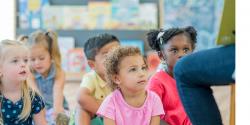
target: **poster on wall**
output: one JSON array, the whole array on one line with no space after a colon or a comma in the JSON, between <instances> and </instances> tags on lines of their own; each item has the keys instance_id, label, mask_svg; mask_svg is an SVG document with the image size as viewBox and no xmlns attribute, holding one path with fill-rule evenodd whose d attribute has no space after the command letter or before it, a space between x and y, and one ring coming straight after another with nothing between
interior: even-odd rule
<instances>
[{"instance_id":1,"label":"poster on wall","mask_svg":"<svg viewBox=\"0 0 250 125\"><path fill-rule=\"evenodd\" d=\"M138 47L143 55L145 54L144 49L144 42L141 40L121 40L121 42L120 42L122 46L129 46Z\"/></svg>"},{"instance_id":2,"label":"poster on wall","mask_svg":"<svg viewBox=\"0 0 250 125\"><path fill-rule=\"evenodd\" d=\"M62 28L64 25L64 16L62 12L62 7L58 6L47 6L42 8L42 16L43 16L42 20L43 24L43 28L56 29L62 29Z\"/></svg>"},{"instance_id":3,"label":"poster on wall","mask_svg":"<svg viewBox=\"0 0 250 125\"><path fill-rule=\"evenodd\" d=\"M60 36L58 38L58 43L61 56L61 63L62 67L64 70L65 71L69 71L68 64L68 58L67 56L70 50L73 50L71 49L75 48L75 41L74 37L70 37Z\"/></svg>"},{"instance_id":4,"label":"poster on wall","mask_svg":"<svg viewBox=\"0 0 250 125\"><path fill-rule=\"evenodd\" d=\"M89 2L88 5L88 25L89 29L109 29L109 28L111 24L111 3L109 2L98 2L94 1L96 2Z\"/></svg>"},{"instance_id":5,"label":"poster on wall","mask_svg":"<svg viewBox=\"0 0 250 125\"><path fill-rule=\"evenodd\" d=\"M197 37L197 50L206 49L211 48L216 46L216 38L218 33L219 25L220 20L223 6L224 3L223 0L215 0L217 1L212 0L208 1L200 0L165 0L164 3L164 29L170 28L173 27L179 27L194 26L197 31L198 36Z\"/></svg>"},{"instance_id":6,"label":"poster on wall","mask_svg":"<svg viewBox=\"0 0 250 125\"><path fill-rule=\"evenodd\" d=\"M19 0L18 18L19 22L19 27L23 29L37 29L41 28L45 29L49 28L50 29L66 30L71 29L75 30L96 29L116 29L139 30L143 30L156 29L158 26L158 11L156 2L142 2L139 0L89 0L86 5L73 5L75 6L65 4L65 5L54 4L47 0Z\"/></svg>"},{"instance_id":7,"label":"poster on wall","mask_svg":"<svg viewBox=\"0 0 250 125\"><path fill-rule=\"evenodd\" d=\"M154 3L144 3L140 5L139 8L139 23L141 24L139 24L141 27L141 29L147 29L145 30L152 29L156 29L158 25L157 14L158 10L157 12L157 5Z\"/></svg>"},{"instance_id":8,"label":"poster on wall","mask_svg":"<svg viewBox=\"0 0 250 125\"><path fill-rule=\"evenodd\" d=\"M19 0L19 12L18 14L20 18L19 17L19 22L20 28L26 29L30 28L31 29L43 28L42 18L42 8L49 5L49 0Z\"/></svg>"}]
</instances>

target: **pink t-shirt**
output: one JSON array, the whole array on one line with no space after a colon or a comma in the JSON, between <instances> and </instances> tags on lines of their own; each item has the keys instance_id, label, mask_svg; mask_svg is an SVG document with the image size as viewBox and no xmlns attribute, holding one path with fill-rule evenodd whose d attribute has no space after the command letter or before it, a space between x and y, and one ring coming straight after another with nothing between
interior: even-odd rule
<instances>
[{"instance_id":1,"label":"pink t-shirt","mask_svg":"<svg viewBox=\"0 0 250 125\"><path fill-rule=\"evenodd\" d=\"M124 99L120 91L121 90L115 90L115 91L105 98L105 99L102 103L97 112L98 115L106 117L111 119L115 121L116 125L149 125L152 116L164 115L164 112L162 104L160 99L158 95L151 91L147 91L147 96L143 106L139 107L140 108L133 107L127 104Z\"/></svg>"},{"instance_id":2,"label":"pink t-shirt","mask_svg":"<svg viewBox=\"0 0 250 125\"><path fill-rule=\"evenodd\" d=\"M175 79L173 79L170 75L165 72L161 70L160 70L150 78L149 82L148 87L149 90L153 91L158 94L161 99L164 108L165 116L161 117L161 118L169 124L172 125L191 125L191 122L186 113L183 106L180 98L178 92Z\"/></svg>"}]
</instances>

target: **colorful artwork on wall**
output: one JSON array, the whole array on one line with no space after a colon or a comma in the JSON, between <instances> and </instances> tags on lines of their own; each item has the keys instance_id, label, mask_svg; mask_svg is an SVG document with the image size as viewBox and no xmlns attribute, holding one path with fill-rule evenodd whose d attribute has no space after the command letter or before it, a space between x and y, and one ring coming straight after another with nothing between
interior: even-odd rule
<instances>
[{"instance_id":1,"label":"colorful artwork on wall","mask_svg":"<svg viewBox=\"0 0 250 125\"><path fill-rule=\"evenodd\" d=\"M211 48L215 46L216 38L218 33L219 25L220 20L224 2L223 0L215 0L217 1L211 0L208 1L204 0L165 0L164 3L164 28L177 27L183 27L191 25L195 27L196 28L198 32L197 41L197 50L206 49Z\"/></svg>"}]
</instances>

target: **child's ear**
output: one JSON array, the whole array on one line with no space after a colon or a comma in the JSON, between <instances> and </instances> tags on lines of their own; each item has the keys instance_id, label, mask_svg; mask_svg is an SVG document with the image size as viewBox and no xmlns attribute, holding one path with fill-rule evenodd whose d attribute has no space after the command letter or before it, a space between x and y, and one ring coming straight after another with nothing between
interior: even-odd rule
<instances>
[{"instance_id":1,"label":"child's ear","mask_svg":"<svg viewBox=\"0 0 250 125\"><path fill-rule=\"evenodd\" d=\"M113 78L113 80L116 84L120 84L120 80L118 76L119 75L113 75L112 80Z\"/></svg>"},{"instance_id":2,"label":"child's ear","mask_svg":"<svg viewBox=\"0 0 250 125\"><path fill-rule=\"evenodd\" d=\"M0 76L1 78L3 74L2 71L2 67L0 65Z\"/></svg>"},{"instance_id":3,"label":"child's ear","mask_svg":"<svg viewBox=\"0 0 250 125\"><path fill-rule=\"evenodd\" d=\"M91 60L88 60L88 65L89 65L91 69L95 69L95 61Z\"/></svg>"},{"instance_id":4,"label":"child's ear","mask_svg":"<svg viewBox=\"0 0 250 125\"><path fill-rule=\"evenodd\" d=\"M4 76L3 75L1 68L0 71L0 77Z\"/></svg>"},{"instance_id":5,"label":"child's ear","mask_svg":"<svg viewBox=\"0 0 250 125\"><path fill-rule=\"evenodd\" d=\"M163 60L164 60L163 53L160 51L157 52L160 59Z\"/></svg>"}]
</instances>

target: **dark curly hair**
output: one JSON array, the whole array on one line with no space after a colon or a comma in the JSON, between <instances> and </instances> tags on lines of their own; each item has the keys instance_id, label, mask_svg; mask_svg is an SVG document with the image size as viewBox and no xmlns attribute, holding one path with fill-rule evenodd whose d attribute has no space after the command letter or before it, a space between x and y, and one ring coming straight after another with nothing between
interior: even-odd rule
<instances>
[{"instance_id":1,"label":"dark curly hair","mask_svg":"<svg viewBox=\"0 0 250 125\"><path fill-rule=\"evenodd\" d=\"M104 33L105 34L100 34L96 36L89 38L84 45L84 52L88 60L95 60L95 57L97 53L98 53L100 49L109 43L113 42L115 41L120 42L118 38L115 36L110 34Z\"/></svg>"},{"instance_id":2,"label":"dark curly hair","mask_svg":"<svg viewBox=\"0 0 250 125\"><path fill-rule=\"evenodd\" d=\"M108 53L107 57L104 63L106 70L105 69L105 74L107 81L108 84L111 88L113 90L117 89L118 86L117 85L113 80L112 77L117 74L119 73L119 71L120 67L119 67L121 62L125 57L139 55L143 57L141 53L139 48L135 47L127 46L125 47L119 47ZM145 64L147 65L146 61L144 59Z\"/></svg>"},{"instance_id":3,"label":"dark curly hair","mask_svg":"<svg viewBox=\"0 0 250 125\"><path fill-rule=\"evenodd\" d=\"M160 40L160 38L157 38L159 33L161 32L163 33L161 37L163 39L162 44L165 44L173 37L180 34L183 34L188 37L191 42L193 50L195 47L195 45L197 41L196 36L197 38L197 33L195 29L193 28L195 27L189 26L188 27L182 28L171 28L167 30L160 29L158 30L150 30L147 34L147 40L149 44L149 45L152 49L157 51L161 51Z\"/></svg>"}]
</instances>

